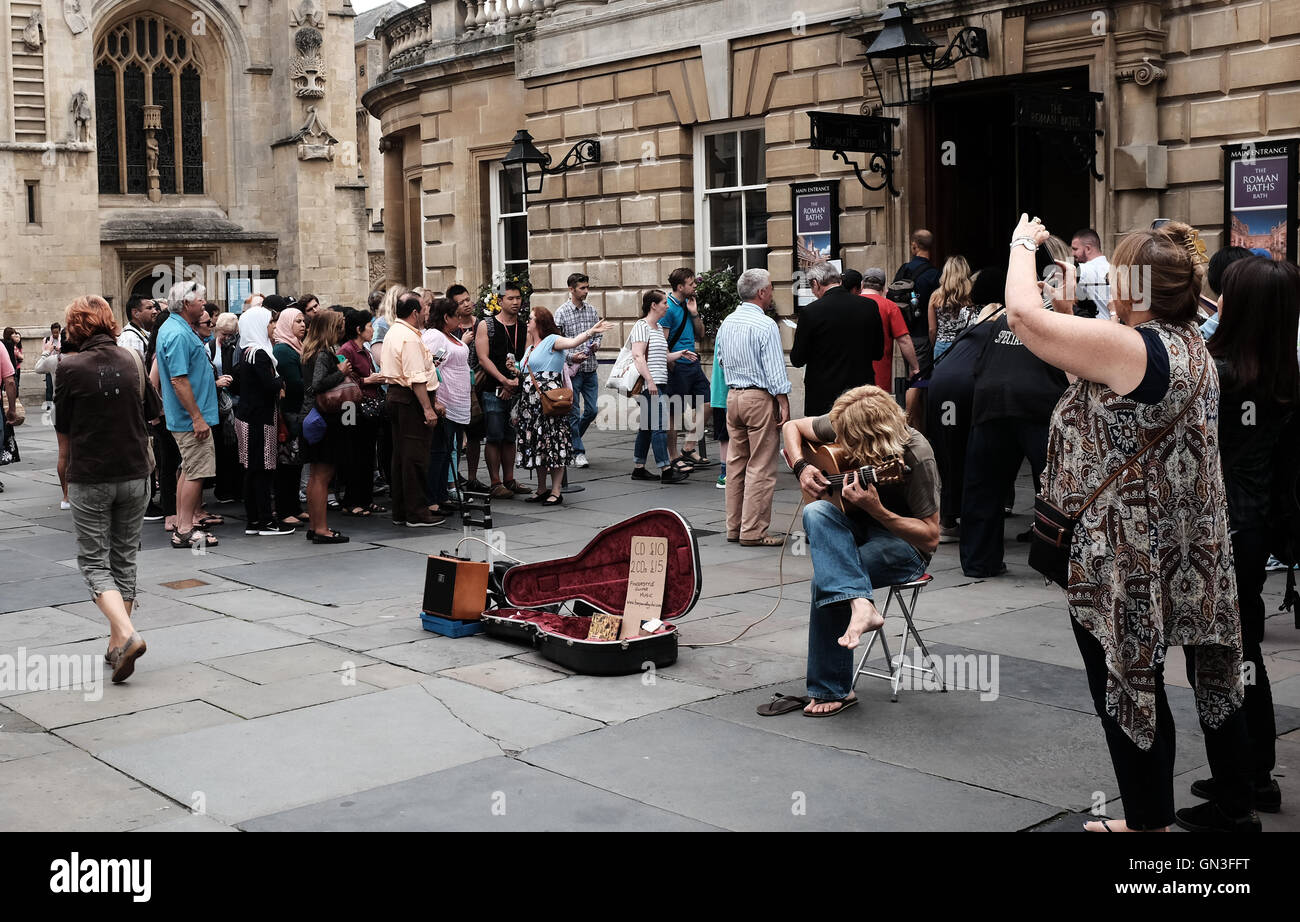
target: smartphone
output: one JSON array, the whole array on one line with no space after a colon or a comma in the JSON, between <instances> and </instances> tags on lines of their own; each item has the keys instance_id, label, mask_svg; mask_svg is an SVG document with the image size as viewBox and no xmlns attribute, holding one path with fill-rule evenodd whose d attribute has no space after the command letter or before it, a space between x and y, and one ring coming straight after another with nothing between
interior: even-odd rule
<instances>
[{"instance_id":1,"label":"smartphone","mask_svg":"<svg viewBox=\"0 0 1300 922\"><path fill-rule=\"evenodd\" d=\"M449 350L444 346L439 348L438 351L433 354L432 360L435 367L440 366L445 360Z\"/></svg>"},{"instance_id":2,"label":"smartphone","mask_svg":"<svg viewBox=\"0 0 1300 922\"><path fill-rule=\"evenodd\" d=\"M340 365L347 361L346 356L342 354L336 354L336 359Z\"/></svg>"}]
</instances>

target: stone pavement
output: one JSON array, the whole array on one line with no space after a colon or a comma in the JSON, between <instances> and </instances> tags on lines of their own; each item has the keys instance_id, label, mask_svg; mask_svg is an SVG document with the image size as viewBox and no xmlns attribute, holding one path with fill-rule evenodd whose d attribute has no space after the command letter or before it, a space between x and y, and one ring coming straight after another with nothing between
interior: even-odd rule
<instances>
[{"instance_id":1,"label":"stone pavement","mask_svg":"<svg viewBox=\"0 0 1300 922\"><path fill-rule=\"evenodd\" d=\"M582 829L969 830L1076 829L1095 801L1116 798L1114 780L1058 590L1042 586L1012 536L1026 527L1032 492L1022 477L1015 516L1007 522L1009 574L990 581L963 577L952 545L944 545L930 567L936 581L921 597L918 625L937 655L968 656L991 673L972 673L954 691L905 690L894 704L886 682L864 678L857 688L863 704L832 720L754 714L775 689L802 695L810 567L807 556L727 544L715 467L676 488L630 481L630 436L592 431L591 469L571 476L587 488L553 510L506 501L493 507L511 553L530 562L576 553L597 528L651 507L676 507L698 530L704 577L701 601L680 623L683 644L727 641L772 608L775 613L732 644L682 649L678 663L652 674L605 679L573 675L525 649L482 637L447 639L425 632L418 622L425 554L453 548L460 529L400 530L386 520L331 519L353 542L320 548L294 537L244 537L239 505L213 507L227 516L220 547L200 557L168 548L160 525L146 525L136 623L150 645L132 680L101 691L0 689L0 830L555 830ZM59 511L53 432L34 419L19 434L24 462L0 469L0 654L103 653L107 628L76 569L71 514ZM1265 645L1279 723L1278 770L1287 812L1261 816L1266 830L1295 829L1300 745L1300 645L1288 614L1270 618ZM1165 671L1179 728L1177 802L1190 805L1189 782L1206 774L1203 744L1178 650ZM799 501L791 479L783 476L772 530L784 531ZM1283 574L1272 574L1267 587L1271 611L1277 604ZM902 620L891 616L888 631L896 653Z\"/></svg>"}]
</instances>

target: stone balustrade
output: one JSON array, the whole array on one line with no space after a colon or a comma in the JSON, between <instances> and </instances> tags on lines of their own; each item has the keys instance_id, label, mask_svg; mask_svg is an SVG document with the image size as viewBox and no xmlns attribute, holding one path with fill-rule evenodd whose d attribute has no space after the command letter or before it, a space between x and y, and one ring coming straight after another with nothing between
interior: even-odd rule
<instances>
[{"instance_id":1,"label":"stone balustrade","mask_svg":"<svg viewBox=\"0 0 1300 922\"><path fill-rule=\"evenodd\" d=\"M383 46L383 71L387 72L421 62L425 53L432 44L430 3L408 9L385 20L377 30Z\"/></svg>"}]
</instances>

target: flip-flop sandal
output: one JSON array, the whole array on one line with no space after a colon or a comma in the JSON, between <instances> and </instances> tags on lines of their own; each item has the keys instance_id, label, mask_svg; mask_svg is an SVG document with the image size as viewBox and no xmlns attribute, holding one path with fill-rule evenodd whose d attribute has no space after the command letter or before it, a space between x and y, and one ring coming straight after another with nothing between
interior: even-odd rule
<instances>
[{"instance_id":1,"label":"flip-flop sandal","mask_svg":"<svg viewBox=\"0 0 1300 922\"><path fill-rule=\"evenodd\" d=\"M199 517L194 527L202 529L225 524L225 520L222 516L214 514L206 514Z\"/></svg>"},{"instance_id":2,"label":"flip-flop sandal","mask_svg":"<svg viewBox=\"0 0 1300 922\"><path fill-rule=\"evenodd\" d=\"M818 702L819 704L824 703L837 703L841 705L833 710L813 713L813 712L804 711L804 716L812 718L823 718L835 716L858 703L859 699L858 697L842 699L837 702Z\"/></svg>"},{"instance_id":3,"label":"flip-flop sandal","mask_svg":"<svg viewBox=\"0 0 1300 922\"><path fill-rule=\"evenodd\" d=\"M811 699L807 697L785 695L780 693L774 693L770 701L758 706L755 712L760 716L777 716L801 709L809 704Z\"/></svg>"}]
</instances>

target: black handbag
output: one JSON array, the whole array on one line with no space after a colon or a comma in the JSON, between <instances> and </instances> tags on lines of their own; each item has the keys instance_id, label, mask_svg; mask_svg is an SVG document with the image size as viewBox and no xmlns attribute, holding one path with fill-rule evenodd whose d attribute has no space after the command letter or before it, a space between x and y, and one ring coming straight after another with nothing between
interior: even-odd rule
<instances>
[{"instance_id":1,"label":"black handbag","mask_svg":"<svg viewBox=\"0 0 1300 922\"><path fill-rule=\"evenodd\" d=\"M1034 517L1030 532L1029 566L1047 579L1064 589L1068 586L1070 549L1075 529L1081 516L1116 479L1151 448L1170 434L1195 401L1204 387L1210 366L1207 360L1200 382L1177 416L1153 438L1106 479L1085 501L1073 515L1068 514L1042 496L1035 497Z\"/></svg>"}]
</instances>

